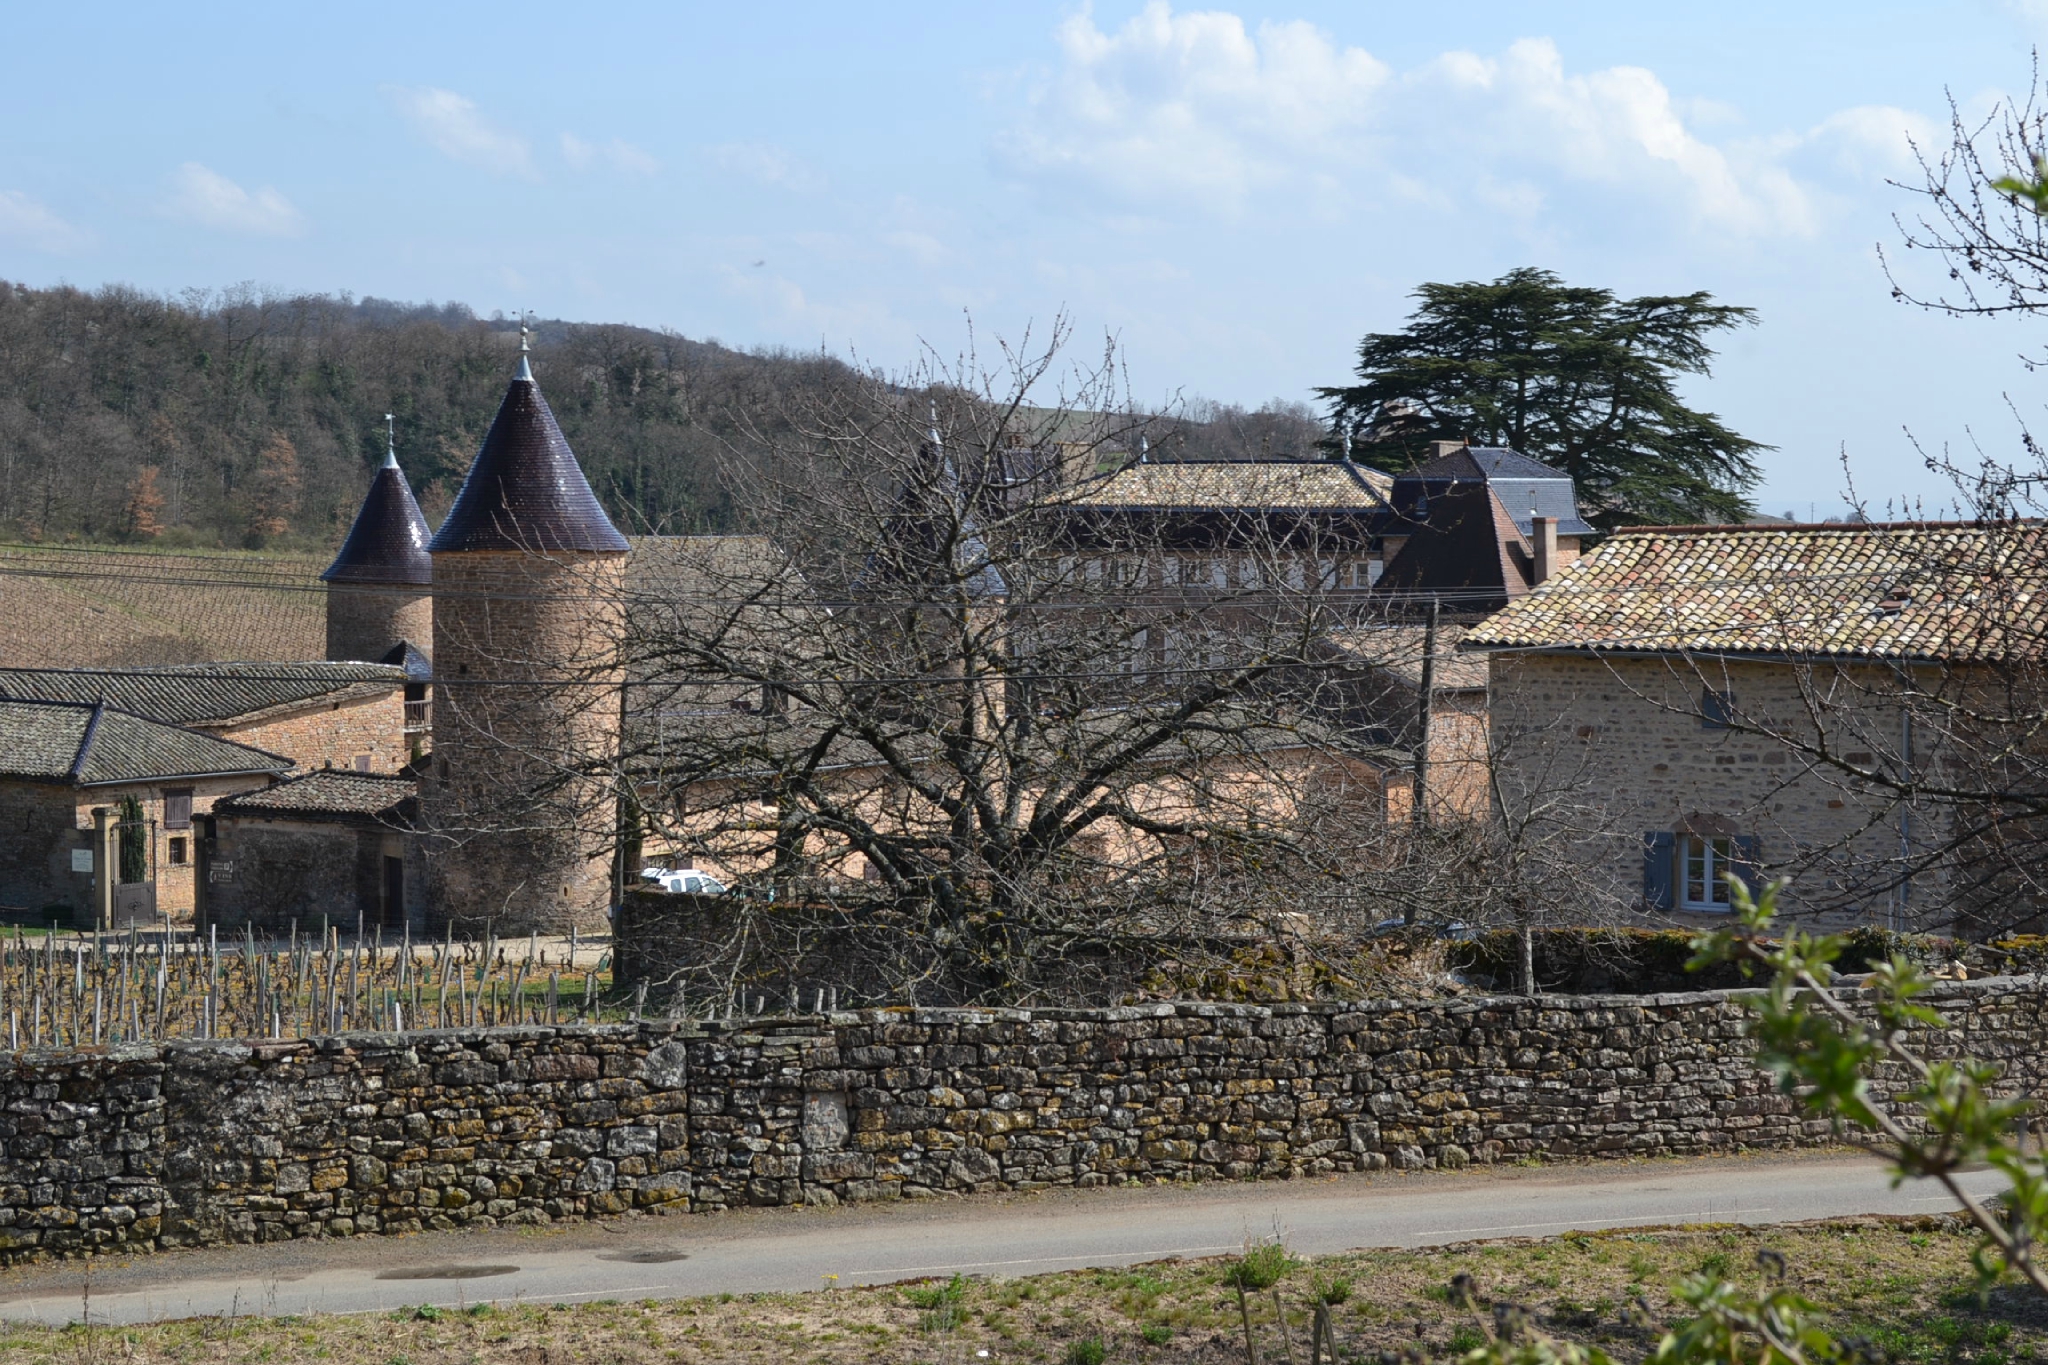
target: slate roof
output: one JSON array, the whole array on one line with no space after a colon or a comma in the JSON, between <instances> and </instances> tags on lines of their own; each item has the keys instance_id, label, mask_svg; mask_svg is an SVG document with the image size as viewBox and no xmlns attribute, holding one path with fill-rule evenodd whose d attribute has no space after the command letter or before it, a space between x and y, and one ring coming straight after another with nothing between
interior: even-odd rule
<instances>
[{"instance_id":1,"label":"slate roof","mask_svg":"<svg viewBox=\"0 0 2048 1365\"><path fill-rule=\"evenodd\" d=\"M126 670L0 668L0 699L95 703L104 700L115 707L171 725L215 725L323 701L391 688L406 681L405 669L381 664L318 661L283 663L216 663L157 666Z\"/></svg>"},{"instance_id":2,"label":"slate roof","mask_svg":"<svg viewBox=\"0 0 2048 1365\"><path fill-rule=\"evenodd\" d=\"M406 681L414 683L429 683L432 678L431 658L410 641L402 640L378 660L380 664L394 667L403 673Z\"/></svg>"},{"instance_id":3,"label":"slate roof","mask_svg":"<svg viewBox=\"0 0 2048 1365\"><path fill-rule=\"evenodd\" d=\"M1076 507L1196 510L1237 507L1280 510L1373 510L1383 507L1391 479L1378 471L1336 461L1235 461L1134 464L1084 488L1069 502Z\"/></svg>"},{"instance_id":4,"label":"slate roof","mask_svg":"<svg viewBox=\"0 0 2048 1365\"><path fill-rule=\"evenodd\" d=\"M0 700L0 776L92 786L187 778L286 772L293 766L290 759L248 746L162 723L100 704Z\"/></svg>"},{"instance_id":5,"label":"slate roof","mask_svg":"<svg viewBox=\"0 0 2048 1365\"><path fill-rule=\"evenodd\" d=\"M1570 478L1566 473L1506 447L1464 447L1393 478L1388 497L1397 514L1408 520L1437 520L1437 514L1423 506L1423 499L1435 500L1456 487L1479 485L1493 489L1521 536L1533 535L1532 515L1556 518L1560 535L1589 536L1595 529L1583 519Z\"/></svg>"},{"instance_id":6,"label":"slate roof","mask_svg":"<svg viewBox=\"0 0 2048 1365\"><path fill-rule=\"evenodd\" d=\"M1413 528L1405 544L1389 562L1372 591L1376 598L1417 602L1435 596L1446 610L1467 613L1496 611L1529 591L1533 574L1533 551L1491 485L1480 483L1460 483L1432 498L1427 521Z\"/></svg>"},{"instance_id":7,"label":"slate roof","mask_svg":"<svg viewBox=\"0 0 2048 1365\"><path fill-rule=\"evenodd\" d=\"M304 774L262 789L241 793L214 803L215 815L240 815L318 821L372 821L397 827L410 826L416 805L417 781L409 776L327 769Z\"/></svg>"},{"instance_id":8,"label":"slate roof","mask_svg":"<svg viewBox=\"0 0 2048 1365\"><path fill-rule=\"evenodd\" d=\"M379 470L335 559L320 578L331 583L430 585L432 580L428 528L403 472L392 455Z\"/></svg>"},{"instance_id":9,"label":"slate roof","mask_svg":"<svg viewBox=\"0 0 2048 1365\"><path fill-rule=\"evenodd\" d=\"M1654 653L1691 652L1800 658L1996 662L2041 658L2048 625L2048 528L2038 523L1895 523L1864 525L1640 528L1621 531L1548 582L1474 628L1463 640L1466 649L1528 648Z\"/></svg>"},{"instance_id":10,"label":"slate roof","mask_svg":"<svg viewBox=\"0 0 2048 1365\"><path fill-rule=\"evenodd\" d=\"M493 551L624 553L630 549L595 497L524 357L451 509L429 545L430 553Z\"/></svg>"}]
</instances>

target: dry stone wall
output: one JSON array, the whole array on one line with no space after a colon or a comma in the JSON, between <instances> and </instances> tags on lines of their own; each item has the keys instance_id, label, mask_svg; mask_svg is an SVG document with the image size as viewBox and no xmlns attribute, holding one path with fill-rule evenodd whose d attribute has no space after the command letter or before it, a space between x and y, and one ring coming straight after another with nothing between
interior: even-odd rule
<instances>
[{"instance_id":1,"label":"dry stone wall","mask_svg":"<svg viewBox=\"0 0 2048 1365\"><path fill-rule=\"evenodd\" d=\"M1188 1003L1087 1011L886 1010L716 1025L633 1025L346 1035L300 1042L186 1043L96 1051L0 1053L0 1258L553 1221L643 1211L939 1197L971 1192L1464 1165L1531 1156L1687 1153L1793 1146L1827 1139L1826 1124L1799 1115L1754 1067L1739 1007L1721 992L1683 995L1258 1006ZM1966 1051L1999 1063L2017 1088L2041 1082L2046 992L2034 978L1948 984L1935 1001L1953 1025L1922 1040L1936 1055Z\"/></svg>"}]
</instances>

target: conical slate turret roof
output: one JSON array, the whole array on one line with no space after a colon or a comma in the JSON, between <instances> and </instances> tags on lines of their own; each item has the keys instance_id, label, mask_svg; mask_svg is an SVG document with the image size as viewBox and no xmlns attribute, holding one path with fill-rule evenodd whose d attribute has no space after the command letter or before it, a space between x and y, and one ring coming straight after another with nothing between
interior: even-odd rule
<instances>
[{"instance_id":1,"label":"conical slate turret roof","mask_svg":"<svg viewBox=\"0 0 2048 1365\"><path fill-rule=\"evenodd\" d=\"M563 552L626 553L630 547L609 520L593 493L522 355L520 366L452 508L428 546L432 553L496 550Z\"/></svg>"},{"instance_id":2,"label":"conical slate turret roof","mask_svg":"<svg viewBox=\"0 0 2048 1365\"><path fill-rule=\"evenodd\" d=\"M324 581L345 583L431 585L431 561L428 551L429 531L419 507L394 455L388 453L370 488L338 556L321 576Z\"/></svg>"}]
</instances>

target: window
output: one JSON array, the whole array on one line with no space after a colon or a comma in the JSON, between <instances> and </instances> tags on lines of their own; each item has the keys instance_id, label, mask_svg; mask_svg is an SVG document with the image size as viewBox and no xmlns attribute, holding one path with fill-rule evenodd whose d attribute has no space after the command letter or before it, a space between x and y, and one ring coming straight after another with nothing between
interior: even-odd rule
<instances>
[{"instance_id":1,"label":"window","mask_svg":"<svg viewBox=\"0 0 2048 1365\"><path fill-rule=\"evenodd\" d=\"M1705 689L1702 694L1700 714L1702 730L1728 730L1735 715L1735 702L1732 691L1724 690Z\"/></svg>"},{"instance_id":2,"label":"window","mask_svg":"<svg viewBox=\"0 0 2048 1365\"><path fill-rule=\"evenodd\" d=\"M1682 862L1680 892L1683 909L1726 912L1730 905L1730 890L1726 877L1735 870L1736 851L1734 839L1727 837L1708 837L1687 835L1680 842Z\"/></svg>"},{"instance_id":3,"label":"window","mask_svg":"<svg viewBox=\"0 0 2048 1365\"><path fill-rule=\"evenodd\" d=\"M352 766L355 771L366 773L372 771L373 761L373 755L368 753L353 755Z\"/></svg>"},{"instance_id":4,"label":"window","mask_svg":"<svg viewBox=\"0 0 2048 1365\"><path fill-rule=\"evenodd\" d=\"M169 864L179 867L188 863L188 841L186 837L173 836L167 840L167 859Z\"/></svg>"},{"instance_id":5,"label":"window","mask_svg":"<svg viewBox=\"0 0 2048 1365\"><path fill-rule=\"evenodd\" d=\"M193 790L189 788L166 788L163 793L163 825L166 830L190 829L191 825Z\"/></svg>"}]
</instances>

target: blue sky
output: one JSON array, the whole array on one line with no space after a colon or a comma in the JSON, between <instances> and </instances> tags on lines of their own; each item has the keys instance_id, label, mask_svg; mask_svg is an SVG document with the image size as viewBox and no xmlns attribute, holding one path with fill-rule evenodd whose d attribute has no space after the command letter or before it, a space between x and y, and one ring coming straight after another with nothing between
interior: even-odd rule
<instances>
[{"instance_id":1,"label":"blue sky","mask_svg":"<svg viewBox=\"0 0 2048 1365\"><path fill-rule=\"evenodd\" d=\"M2039 418L2047 380L2019 364L2021 350L2048 348L2048 321L2000 324L1926 316L1892 302L1874 253L1910 200L1883 181L1912 175L1905 137L1944 137L1947 89L1972 111L2027 85L2031 44L2048 35L2048 3L1504 3L1046 4L524 5L18 5L0 60L0 275L36 284L121 282L164 293L245 282L665 326L743 346L829 347L887 365L960 349L970 314L980 336L1011 336L1064 310L1084 338L1117 335L1141 401L1192 393L1251 405L1343 379L1361 333L1398 326L1417 282L1490 277L1525 263L1632 294L1704 289L1762 312L1692 397L1778 450L1766 457L1765 510L1839 507L1845 448L1866 496L1947 500L1911 445L2014 451L2017 410Z\"/></svg>"}]
</instances>

